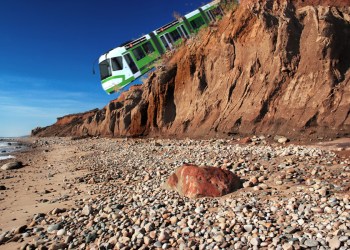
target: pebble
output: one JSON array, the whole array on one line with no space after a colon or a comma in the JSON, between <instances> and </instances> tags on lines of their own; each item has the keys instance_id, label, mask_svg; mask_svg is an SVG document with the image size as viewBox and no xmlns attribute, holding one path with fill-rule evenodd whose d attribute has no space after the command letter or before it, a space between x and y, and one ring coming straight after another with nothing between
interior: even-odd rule
<instances>
[{"instance_id":1,"label":"pebble","mask_svg":"<svg viewBox=\"0 0 350 250\"><path fill-rule=\"evenodd\" d=\"M250 242L253 246L259 246L261 242L260 238L256 237L255 237L251 239Z\"/></svg>"},{"instance_id":2,"label":"pebble","mask_svg":"<svg viewBox=\"0 0 350 250\"><path fill-rule=\"evenodd\" d=\"M47 232L51 233L60 229L61 229L62 226L61 223L56 223L58 224L53 224L49 226L48 225Z\"/></svg>"},{"instance_id":3,"label":"pebble","mask_svg":"<svg viewBox=\"0 0 350 250\"><path fill-rule=\"evenodd\" d=\"M332 249L338 249L340 247L341 243L341 242L338 237L339 236L337 236L333 237L333 238L329 240L329 247Z\"/></svg>"},{"instance_id":4,"label":"pebble","mask_svg":"<svg viewBox=\"0 0 350 250\"><path fill-rule=\"evenodd\" d=\"M319 244L320 243L316 240L311 239L307 239L304 243L307 247L317 247Z\"/></svg>"},{"instance_id":5,"label":"pebble","mask_svg":"<svg viewBox=\"0 0 350 250\"><path fill-rule=\"evenodd\" d=\"M82 214L88 216L91 214L92 210L92 209L89 205L85 205L82 211Z\"/></svg>"},{"instance_id":6,"label":"pebble","mask_svg":"<svg viewBox=\"0 0 350 250\"><path fill-rule=\"evenodd\" d=\"M12 162L7 163L3 165L2 165L1 169L4 170L12 170L20 168L23 166L22 162L18 161L14 161Z\"/></svg>"},{"instance_id":7,"label":"pebble","mask_svg":"<svg viewBox=\"0 0 350 250\"><path fill-rule=\"evenodd\" d=\"M349 216L349 197L337 196L345 186L349 170L328 165L337 159L333 152L299 146L280 144L261 144L260 136L254 139L252 144L236 145L230 140L162 140L157 147L152 139L84 139L80 141L64 139L49 139L48 145L64 146L68 143L74 146L75 152L84 152L84 157L77 157L76 170L89 170L82 176L76 177L72 183L64 182L71 192L84 194L84 199L77 198L72 208L56 208L49 213L33 216L33 224L15 238L13 230L0 235L0 242L11 240L22 241L25 235L39 240L36 245L49 248L56 247L61 243L70 249L155 249L280 249L287 250L305 248L334 249L341 248L350 249L348 230L350 225L345 221ZM233 166L230 170L246 181L246 187L251 187L221 198L204 198L192 200L160 188L171 172L185 162L201 165ZM350 166L350 161L342 159L343 165ZM38 139L38 144L42 143L42 139Z\"/></svg>"},{"instance_id":8,"label":"pebble","mask_svg":"<svg viewBox=\"0 0 350 250\"><path fill-rule=\"evenodd\" d=\"M251 232L253 230L253 226L251 225L245 225L243 226L245 231L247 232Z\"/></svg>"},{"instance_id":9,"label":"pebble","mask_svg":"<svg viewBox=\"0 0 350 250\"><path fill-rule=\"evenodd\" d=\"M65 229L61 229L57 231L57 236L61 236L65 235L66 231Z\"/></svg>"}]
</instances>

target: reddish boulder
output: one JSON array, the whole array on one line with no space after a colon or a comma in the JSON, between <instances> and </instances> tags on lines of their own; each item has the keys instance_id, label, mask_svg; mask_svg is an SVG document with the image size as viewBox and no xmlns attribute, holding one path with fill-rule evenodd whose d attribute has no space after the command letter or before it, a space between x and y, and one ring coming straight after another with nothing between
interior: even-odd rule
<instances>
[{"instance_id":1,"label":"reddish boulder","mask_svg":"<svg viewBox=\"0 0 350 250\"><path fill-rule=\"evenodd\" d=\"M246 137L242 138L239 142L242 144L246 144L252 142L251 138L249 137Z\"/></svg>"},{"instance_id":2,"label":"reddish boulder","mask_svg":"<svg viewBox=\"0 0 350 250\"><path fill-rule=\"evenodd\" d=\"M225 195L236 190L241 187L241 182L238 176L234 175L232 172L220 168L212 167L201 167L194 165L186 164L179 168L169 177L164 186L166 189L171 190L177 191L180 195L185 196L190 198L211 197L217 197Z\"/></svg>"}]
</instances>

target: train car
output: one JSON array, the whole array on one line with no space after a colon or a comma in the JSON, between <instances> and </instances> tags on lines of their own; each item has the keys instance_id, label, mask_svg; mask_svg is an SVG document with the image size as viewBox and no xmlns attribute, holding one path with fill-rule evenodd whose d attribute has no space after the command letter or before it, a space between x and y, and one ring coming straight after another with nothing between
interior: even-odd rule
<instances>
[{"instance_id":1,"label":"train car","mask_svg":"<svg viewBox=\"0 0 350 250\"><path fill-rule=\"evenodd\" d=\"M165 25L135 40L127 42L107 52L99 57L99 67L102 86L105 91L109 94L115 93L152 69L155 61L159 58L168 50L172 50L185 39L188 39L202 27L207 25L218 17L224 14L219 4L220 0L216 0L201 7L172 22Z\"/></svg>"}]
</instances>

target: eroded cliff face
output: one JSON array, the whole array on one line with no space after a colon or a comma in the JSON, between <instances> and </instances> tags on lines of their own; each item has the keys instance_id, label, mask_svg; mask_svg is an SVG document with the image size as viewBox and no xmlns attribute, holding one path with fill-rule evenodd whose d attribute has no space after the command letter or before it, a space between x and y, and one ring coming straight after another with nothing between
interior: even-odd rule
<instances>
[{"instance_id":1,"label":"eroded cliff face","mask_svg":"<svg viewBox=\"0 0 350 250\"><path fill-rule=\"evenodd\" d=\"M242 1L237 11L229 11L220 22L205 29L170 56L164 59L165 64L150 75L148 81L142 86L134 87L101 110L95 110L84 114L72 115L58 119L57 123L51 126L34 130L33 135L46 136L50 135L63 136L91 135L112 136L157 136L202 137L214 135L249 134L282 134L291 136L302 135L307 136L313 135L332 136L350 134L350 12L349 1Z\"/></svg>"}]
</instances>

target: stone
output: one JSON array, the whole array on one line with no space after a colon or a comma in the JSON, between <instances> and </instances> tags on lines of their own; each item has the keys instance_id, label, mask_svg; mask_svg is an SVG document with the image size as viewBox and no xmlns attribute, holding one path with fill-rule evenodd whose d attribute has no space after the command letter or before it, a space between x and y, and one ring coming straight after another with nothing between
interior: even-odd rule
<instances>
[{"instance_id":1,"label":"stone","mask_svg":"<svg viewBox=\"0 0 350 250\"><path fill-rule=\"evenodd\" d=\"M213 237L214 241L215 241L219 243L226 241L225 240L225 238L221 235L220 234L215 236L214 235L214 239Z\"/></svg>"},{"instance_id":2,"label":"stone","mask_svg":"<svg viewBox=\"0 0 350 250\"><path fill-rule=\"evenodd\" d=\"M82 214L88 216L91 214L92 210L91 206L87 205L86 204L82 210Z\"/></svg>"},{"instance_id":3,"label":"stone","mask_svg":"<svg viewBox=\"0 0 350 250\"><path fill-rule=\"evenodd\" d=\"M176 216L172 216L170 219L171 224L173 224L173 225L177 223L178 219Z\"/></svg>"},{"instance_id":4,"label":"stone","mask_svg":"<svg viewBox=\"0 0 350 250\"><path fill-rule=\"evenodd\" d=\"M119 238L118 241L118 242L123 244L126 245L127 245L130 240L130 238L128 237L123 236Z\"/></svg>"},{"instance_id":5,"label":"stone","mask_svg":"<svg viewBox=\"0 0 350 250\"><path fill-rule=\"evenodd\" d=\"M204 212L204 208L202 207L197 207L195 210L195 212L199 214Z\"/></svg>"},{"instance_id":6,"label":"stone","mask_svg":"<svg viewBox=\"0 0 350 250\"><path fill-rule=\"evenodd\" d=\"M311 239L307 239L304 243L304 245L306 245L308 247L317 247L319 244L320 243L316 240Z\"/></svg>"},{"instance_id":7,"label":"stone","mask_svg":"<svg viewBox=\"0 0 350 250\"><path fill-rule=\"evenodd\" d=\"M169 234L165 231L161 231L161 232L158 238L158 241L162 242L168 240L169 238Z\"/></svg>"},{"instance_id":8,"label":"stone","mask_svg":"<svg viewBox=\"0 0 350 250\"><path fill-rule=\"evenodd\" d=\"M143 238L143 240L145 245L148 246L151 242L151 238L146 236Z\"/></svg>"},{"instance_id":9,"label":"stone","mask_svg":"<svg viewBox=\"0 0 350 250\"><path fill-rule=\"evenodd\" d=\"M162 243L158 241L157 240L154 244L154 247L159 248L161 248L162 247Z\"/></svg>"},{"instance_id":10,"label":"stone","mask_svg":"<svg viewBox=\"0 0 350 250\"><path fill-rule=\"evenodd\" d=\"M261 243L261 239L257 237L253 237L250 241L250 245L251 244L254 246L259 246Z\"/></svg>"},{"instance_id":11,"label":"stone","mask_svg":"<svg viewBox=\"0 0 350 250\"><path fill-rule=\"evenodd\" d=\"M25 232L27 228L27 225L23 225L15 229L14 233L17 234L21 234Z\"/></svg>"},{"instance_id":12,"label":"stone","mask_svg":"<svg viewBox=\"0 0 350 250\"><path fill-rule=\"evenodd\" d=\"M23 166L22 162L18 161L12 161L14 162L10 162L5 164L0 168L3 170L12 170L21 168Z\"/></svg>"},{"instance_id":13,"label":"stone","mask_svg":"<svg viewBox=\"0 0 350 250\"><path fill-rule=\"evenodd\" d=\"M147 223L144 228L145 228L145 231L148 232L152 231L156 228L155 227L154 223Z\"/></svg>"},{"instance_id":14,"label":"stone","mask_svg":"<svg viewBox=\"0 0 350 250\"><path fill-rule=\"evenodd\" d=\"M282 144L288 142L289 141L288 138L284 137L286 136L281 136L277 135L274 137L274 140Z\"/></svg>"},{"instance_id":15,"label":"stone","mask_svg":"<svg viewBox=\"0 0 350 250\"><path fill-rule=\"evenodd\" d=\"M194 165L186 164L176 170L167 180L164 184L163 187L169 190L177 191L180 195L185 196L190 198L209 197L219 197L225 195L234 191L241 187L241 181L238 176L235 175L230 171L214 167L201 167Z\"/></svg>"},{"instance_id":16,"label":"stone","mask_svg":"<svg viewBox=\"0 0 350 250\"><path fill-rule=\"evenodd\" d=\"M253 225L244 225L243 227L246 232L251 232L253 229Z\"/></svg>"},{"instance_id":17,"label":"stone","mask_svg":"<svg viewBox=\"0 0 350 250\"><path fill-rule=\"evenodd\" d=\"M240 140L239 142L243 144L246 144L252 142L252 139L249 137L245 137L241 139Z\"/></svg>"},{"instance_id":18,"label":"stone","mask_svg":"<svg viewBox=\"0 0 350 250\"><path fill-rule=\"evenodd\" d=\"M51 213L53 215L57 215L66 211L66 210L64 207L63 209L59 208L56 208L52 210Z\"/></svg>"},{"instance_id":19,"label":"stone","mask_svg":"<svg viewBox=\"0 0 350 250\"><path fill-rule=\"evenodd\" d=\"M340 247L341 243L341 242L338 237L339 236L336 236L334 237L328 241L329 245L330 248L333 249L338 249Z\"/></svg>"},{"instance_id":20,"label":"stone","mask_svg":"<svg viewBox=\"0 0 350 250\"><path fill-rule=\"evenodd\" d=\"M253 183L249 181L247 181L243 183L243 187L246 188L254 186L253 185Z\"/></svg>"},{"instance_id":21,"label":"stone","mask_svg":"<svg viewBox=\"0 0 350 250\"><path fill-rule=\"evenodd\" d=\"M61 229L57 231L57 236L61 236L65 235L66 231L65 229Z\"/></svg>"},{"instance_id":22,"label":"stone","mask_svg":"<svg viewBox=\"0 0 350 250\"><path fill-rule=\"evenodd\" d=\"M48 225L47 232L51 233L56 231L60 229L61 229L62 226L61 223L56 223L58 224L53 224L49 226Z\"/></svg>"},{"instance_id":23,"label":"stone","mask_svg":"<svg viewBox=\"0 0 350 250\"><path fill-rule=\"evenodd\" d=\"M7 189L4 185L0 185L0 191L6 190Z\"/></svg>"}]
</instances>

